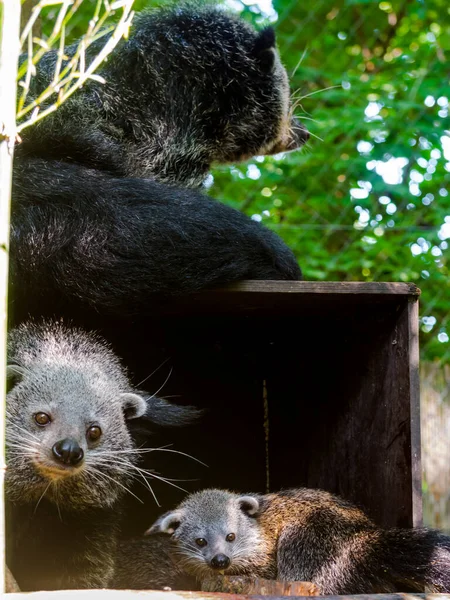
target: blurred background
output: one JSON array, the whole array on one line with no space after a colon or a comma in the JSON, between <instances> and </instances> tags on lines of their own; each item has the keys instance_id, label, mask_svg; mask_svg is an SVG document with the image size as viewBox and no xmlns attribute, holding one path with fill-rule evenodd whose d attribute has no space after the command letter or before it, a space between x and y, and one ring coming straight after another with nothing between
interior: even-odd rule
<instances>
[{"instance_id":1,"label":"blurred background","mask_svg":"<svg viewBox=\"0 0 450 600\"><path fill-rule=\"evenodd\" d=\"M296 112L312 134L304 150L274 157L257 157L247 163L215 169L206 182L208 193L242 211L276 231L296 253L306 279L344 281L393 281L414 282L423 290L420 302L421 385L425 523L450 531L450 283L449 279L450 207L450 6L447 0L317 0L308 3L295 0L227 0L221 3L258 26L274 24L282 60L289 71ZM84 32L95 2L82 2L67 34L73 38ZM42 25L44 35L50 28L55 9L50 6ZM163 4L152 0L135 0L135 10Z\"/></svg>"}]
</instances>

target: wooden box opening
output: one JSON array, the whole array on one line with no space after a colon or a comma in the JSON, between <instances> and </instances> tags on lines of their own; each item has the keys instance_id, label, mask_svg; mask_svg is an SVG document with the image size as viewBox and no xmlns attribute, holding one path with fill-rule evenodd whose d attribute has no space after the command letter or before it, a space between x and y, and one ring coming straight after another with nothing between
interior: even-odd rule
<instances>
[{"instance_id":1,"label":"wooden box opening","mask_svg":"<svg viewBox=\"0 0 450 600\"><path fill-rule=\"evenodd\" d=\"M302 486L324 488L357 503L382 527L407 527L421 523L421 490L418 359L418 289L412 284L365 283L245 282L227 289L203 292L189 298L165 304L141 338L135 334L135 350L146 352L153 367L169 359L145 386L152 392L165 382L171 366L171 375L159 394L166 396L179 395L174 401L206 409L200 424L180 432L162 432L154 441L160 444L175 442L172 448L189 453L208 464L208 469L177 455L150 454L145 466L157 468L164 476L197 481L176 482L190 491L212 486L242 491L262 492ZM163 508L147 500L144 508L133 503L133 518L128 527L129 535L141 533L157 514L172 507L183 498L184 493L156 481L154 488ZM137 381L148 373L138 373Z\"/></svg>"}]
</instances>

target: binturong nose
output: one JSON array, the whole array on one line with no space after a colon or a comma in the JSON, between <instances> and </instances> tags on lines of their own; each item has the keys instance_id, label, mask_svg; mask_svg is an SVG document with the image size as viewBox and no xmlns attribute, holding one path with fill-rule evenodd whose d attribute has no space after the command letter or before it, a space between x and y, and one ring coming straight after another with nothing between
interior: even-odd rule
<instances>
[{"instance_id":1,"label":"binturong nose","mask_svg":"<svg viewBox=\"0 0 450 600\"><path fill-rule=\"evenodd\" d=\"M78 464L82 461L84 454L83 450L75 439L70 438L66 438L57 442L53 445L52 450L54 457L60 462L66 465L74 466Z\"/></svg>"},{"instance_id":2,"label":"binturong nose","mask_svg":"<svg viewBox=\"0 0 450 600\"><path fill-rule=\"evenodd\" d=\"M211 559L210 563L212 568L219 570L223 570L227 569L230 565L230 561L231 562L229 557L223 554L217 554Z\"/></svg>"},{"instance_id":3,"label":"binturong nose","mask_svg":"<svg viewBox=\"0 0 450 600\"><path fill-rule=\"evenodd\" d=\"M290 128L291 138L288 143L286 149L287 151L296 149L300 147L307 142L310 136L308 131L298 118L294 117L291 120L291 126Z\"/></svg>"},{"instance_id":4,"label":"binturong nose","mask_svg":"<svg viewBox=\"0 0 450 600\"><path fill-rule=\"evenodd\" d=\"M283 152L289 152L297 149L304 145L308 141L310 134L302 123L296 117L292 117L288 122L286 121L283 126L280 138L276 141L274 145L267 149L263 154L271 155Z\"/></svg>"}]
</instances>

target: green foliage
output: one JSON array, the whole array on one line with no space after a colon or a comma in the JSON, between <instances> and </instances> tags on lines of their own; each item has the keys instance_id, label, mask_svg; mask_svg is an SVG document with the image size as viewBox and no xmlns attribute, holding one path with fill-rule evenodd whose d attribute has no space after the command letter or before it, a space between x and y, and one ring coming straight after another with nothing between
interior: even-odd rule
<instances>
[{"instance_id":1,"label":"green foliage","mask_svg":"<svg viewBox=\"0 0 450 600\"><path fill-rule=\"evenodd\" d=\"M421 307L422 350L424 359L450 359L450 281L448 276L450 231L450 147L449 97L450 9L447 0L378 2L355 0L324 0L315 3L275 0L277 38L283 60L290 73L294 95L298 102L297 112L314 135L304 151L216 171L210 193L257 218L277 231L296 252L307 280L413 281L422 288ZM384 179L380 174L388 160L394 168L394 158L403 158L402 169L390 168ZM245 8L257 18L262 3ZM389 174L400 178L395 185ZM445 153L441 139L445 135L446 148Z\"/></svg>"},{"instance_id":2,"label":"green foliage","mask_svg":"<svg viewBox=\"0 0 450 600\"><path fill-rule=\"evenodd\" d=\"M296 252L307 280L415 281L422 289L421 307L422 351L424 359L450 359L450 281L448 276L450 232L450 141L449 100L450 8L447 0L320 0L310 3L293 0L266 0L253 4L248 0L223 1L256 24L274 23L281 55L290 73L298 113L313 133L307 149L281 157L257 158L244 165L224 167L214 170L210 194L258 219L277 231ZM135 9L162 4L154 1L136 0ZM74 36L84 28L82 6L78 24L69 34Z\"/></svg>"}]
</instances>

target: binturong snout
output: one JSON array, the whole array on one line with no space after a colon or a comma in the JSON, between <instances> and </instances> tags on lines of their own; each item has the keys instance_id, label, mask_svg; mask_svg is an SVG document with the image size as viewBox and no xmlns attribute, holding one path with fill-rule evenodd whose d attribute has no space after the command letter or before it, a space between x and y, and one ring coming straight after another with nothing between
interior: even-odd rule
<instances>
[{"instance_id":1,"label":"binturong snout","mask_svg":"<svg viewBox=\"0 0 450 600\"><path fill-rule=\"evenodd\" d=\"M283 152L289 152L297 149L303 146L308 140L310 136L308 131L298 118L293 117L286 121L282 124L280 135L274 144L263 153L267 155L271 155Z\"/></svg>"},{"instance_id":2,"label":"binturong snout","mask_svg":"<svg viewBox=\"0 0 450 600\"><path fill-rule=\"evenodd\" d=\"M295 117L291 117L290 136L290 140L288 140L286 150L294 150L304 145L308 140L310 136L309 132L299 119Z\"/></svg>"},{"instance_id":3,"label":"binturong snout","mask_svg":"<svg viewBox=\"0 0 450 600\"><path fill-rule=\"evenodd\" d=\"M217 554L212 558L210 562L210 566L214 569L219 571L227 569L230 566L231 562L229 557L223 554Z\"/></svg>"},{"instance_id":4,"label":"binturong snout","mask_svg":"<svg viewBox=\"0 0 450 600\"><path fill-rule=\"evenodd\" d=\"M65 465L74 466L80 464L83 459L84 454L83 450L75 439L71 438L66 438L55 443L52 448L52 454L57 461Z\"/></svg>"}]
</instances>

